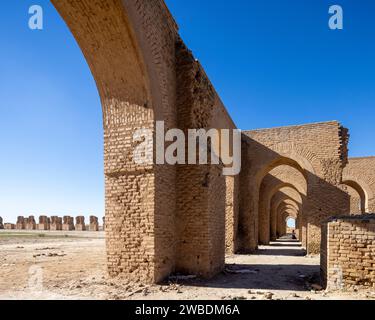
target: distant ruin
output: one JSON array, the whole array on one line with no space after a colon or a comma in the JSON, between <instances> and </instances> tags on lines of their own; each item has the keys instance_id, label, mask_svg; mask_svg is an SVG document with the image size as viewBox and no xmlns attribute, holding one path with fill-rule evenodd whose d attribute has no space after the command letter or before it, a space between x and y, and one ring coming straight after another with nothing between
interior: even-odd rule
<instances>
[{"instance_id":1,"label":"distant ruin","mask_svg":"<svg viewBox=\"0 0 375 320\"><path fill-rule=\"evenodd\" d=\"M51 218L50 230L53 231L61 231L62 229L62 219L61 217L53 216Z\"/></svg>"},{"instance_id":2,"label":"distant ruin","mask_svg":"<svg viewBox=\"0 0 375 320\"><path fill-rule=\"evenodd\" d=\"M74 222L74 218L70 216L65 216L63 217L63 221L62 230L65 231L71 231L75 230Z\"/></svg>"},{"instance_id":3,"label":"distant ruin","mask_svg":"<svg viewBox=\"0 0 375 320\"><path fill-rule=\"evenodd\" d=\"M40 216L39 219L38 230L50 230L50 218L49 218L46 216Z\"/></svg>"},{"instance_id":4,"label":"distant ruin","mask_svg":"<svg viewBox=\"0 0 375 320\"><path fill-rule=\"evenodd\" d=\"M37 227L36 223L35 218L34 216L29 216L29 217L24 219L25 227L26 230L36 230L36 225Z\"/></svg>"},{"instance_id":5,"label":"distant ruin","mask_svg":"<svg viewBox=\"0 0 375 320\"><path fill-rule=\"evenodd\" d=\"M99 231L99 227L98 218L94 216L90 216L90 221L89 230L92 231Z\"/></svg>"},{"instance_id":6,"label":"distant ruin","mask_svg":"<svg viewBox=\"0 0 375 320\"><path fill-rule=\"evenodd\" d=\"M78 231L86 231L85 218L84 216L78 216L77 218L76 216L76 221L75 230Z\"/></svg>"}]
</instances>

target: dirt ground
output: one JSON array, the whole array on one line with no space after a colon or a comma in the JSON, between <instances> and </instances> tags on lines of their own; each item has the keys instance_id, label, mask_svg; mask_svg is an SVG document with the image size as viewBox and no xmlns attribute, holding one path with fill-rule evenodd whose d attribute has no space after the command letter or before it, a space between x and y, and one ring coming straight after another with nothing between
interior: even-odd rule
<instances>
[{"instance_id":1,"label":"dirt ground","mask_svg":"<svg viewBox=\"0 0 375 320\"><path fill-rule=\"evenodd\" d=\"M319 257L305 257L298 243L284 240L272 243L268 246L262 246L256 255L235 255L226 257L226 270L211 280L171 278L162 285L146 286L128 283L124 280L108 278L106 273L105 256L105 241L103 232L76 232L0 231L0 299L148 299L152 300L167 299L220 299L277 300L304 299L308 300L335 299L375 299L375 292L335 293L323 291L316 285L319 281Z\"/></svg>"}]
</instances>

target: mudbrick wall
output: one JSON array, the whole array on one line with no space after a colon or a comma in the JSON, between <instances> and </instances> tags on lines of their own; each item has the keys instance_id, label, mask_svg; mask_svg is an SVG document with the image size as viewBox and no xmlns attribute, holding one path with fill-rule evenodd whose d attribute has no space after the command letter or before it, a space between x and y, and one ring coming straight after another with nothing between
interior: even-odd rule
<instances>
[{"instance_id":1,"label":"mudbrick wall","mask_svg":"<svg viewBox=\"0 0 375 320\"><path fill-rule=\"evenodd\" d=\"M323 284L329 290L338 290L345 289L349 290L360 289L375 289L375 215L361 215L359 216L353 216L333 218L324 224L322 228L321 259L321 276Z\"/></svg>"}]
</instances>

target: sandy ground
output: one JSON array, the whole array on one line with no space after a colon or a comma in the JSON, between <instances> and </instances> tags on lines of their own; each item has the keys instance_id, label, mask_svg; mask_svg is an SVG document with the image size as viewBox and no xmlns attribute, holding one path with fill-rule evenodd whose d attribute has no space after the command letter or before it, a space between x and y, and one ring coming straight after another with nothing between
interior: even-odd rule
<instances>
[{"instance_id":1,"label":"sandy ground","mask_svg":"<svg viewBox=\"0 0 375 320\"><path fill-rule=\"evenodd\" d=\"M172 278L163 285L145 286L134 284L118 279L109 279L106 274L105 257L105 241L103 232L34 232L0 231L0 299L164 299L226 299L230 300L241 299L255 300L274 299L304 299L308 300L335 299L375 299L375 292L331 293L320 290L316 285L319 281L319 257L305 257L298 243L284 240L272 243L268 246L262 246L256 255L233 255L226 258L226 268L224 272L210 280Z\"/></svg>"}]
</instances>

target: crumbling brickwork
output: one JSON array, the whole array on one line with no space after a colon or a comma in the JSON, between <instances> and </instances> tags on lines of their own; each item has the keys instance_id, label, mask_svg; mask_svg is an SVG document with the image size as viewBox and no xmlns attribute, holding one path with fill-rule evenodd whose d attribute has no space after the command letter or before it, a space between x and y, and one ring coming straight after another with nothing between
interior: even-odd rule
<instances>
[{"instance_id":1,"label":"crumbling brickwork","mask_svg":"<svg viewBox=\"0 0 375 320\"><path fill-rule=\"evenodd\" d=\"M106 196L106 241L109 273L113 276L123 275L134 280L158 282L174 271L192 272L206 276L211 276L224 267L225 235L225 178L219 174L221 166L181 167L162 165L135 164L133 160L133 135L136 129L148 129L155 132L155 120L163 120L166 128L188 128L235 128L233 123L200 65L185 48L179 37L177 27L163 0L109 0L105 2L97 0L62 1L52 0L54 5L72 32L83 52L95 78L101 98L103 111ZM188 221L196 222L195 218L202 219L196 230ZM196 210L188 211L181 203ZM202 197L194 199L196 192Z\"/></svg>"},{"instance_id":2,"label":"crumbling brickwork","mask_svg":"<svg viewBox=\"0 0 375 320\"><path fill-rule=\"evenodd\" d=\"M4 229L3 220L1 216L0 219L0 229Z\"/></svg>"},{"instance_id":3,"label":"crumbling brickwork","mask_svg":"<svg viewBox=\"0 0 375 320\"><path fill-rule=\"evenodd\" d=\"M321 274L323 285L329 290L339 290L344 289L348 290L361 289L375 289L375 215L362 215L360 216L353 216L333 218L324 224L322 228L321 259Z\"/></svg>"}]
</instances>

